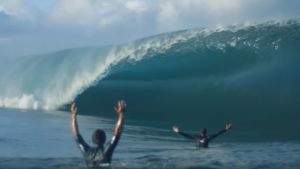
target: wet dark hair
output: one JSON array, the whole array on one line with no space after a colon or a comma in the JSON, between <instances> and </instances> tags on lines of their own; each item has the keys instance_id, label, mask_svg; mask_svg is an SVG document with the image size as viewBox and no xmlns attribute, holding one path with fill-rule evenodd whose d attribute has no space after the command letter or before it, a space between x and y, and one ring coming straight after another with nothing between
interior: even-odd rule
<instances>
[{"instance_id":1,"label":"wet dark hair","mask_svg":"<svg viewBox=\"0 0 300 169\"><path fill-rule=\"evenodd\" d=\"M104 131L100 129L98 129L94 131L93 136L93 140L94 144L96 144L100 146L101 146L105 143L106 139L106 135Z\"/></svg>"},{"instance_id":2,"label":"wet dark hair","mask_svg":"<svg viewBox=\"0 0 300 169\"><path fill-rule=\"evenodd\" d=\"M205 130L207 129L203 127L202 129L201 127L200 134L206 135L207 130Z\"/></svg>"}]
</instances>

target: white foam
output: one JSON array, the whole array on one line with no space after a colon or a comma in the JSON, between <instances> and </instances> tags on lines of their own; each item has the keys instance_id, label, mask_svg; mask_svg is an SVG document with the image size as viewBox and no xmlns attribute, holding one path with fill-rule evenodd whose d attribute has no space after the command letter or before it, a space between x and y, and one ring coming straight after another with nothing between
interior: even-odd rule
<instances>
[{"instance_id":1,"label":"white foam","mask_svg":"<svg viewBox=\"0 0 300 169\"><path fill-rule=\"evenodd\" d=\"M35 100L33 95L28 95L24 94L20 97L8 98L1 98L0 96L0 107L8 108L25 109L33 109L35 110L40 109L44 109L46 108L45 105L41 104L40 102Z\"/></svg>"}]
</instances>

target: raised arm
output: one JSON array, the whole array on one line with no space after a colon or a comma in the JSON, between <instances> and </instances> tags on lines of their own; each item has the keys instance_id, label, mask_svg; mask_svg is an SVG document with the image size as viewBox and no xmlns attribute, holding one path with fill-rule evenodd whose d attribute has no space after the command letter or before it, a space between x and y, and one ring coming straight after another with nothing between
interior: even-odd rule
<instances>
[{"instance_id":1,"label":"raised arm","mask_svg":"<svg viewBox=\"0 0 300 169\"><path fill-rule=\"evenodd\" d=\"M118 121L115 129L115 136L120 136L122 133L123 129L124 117L126 109L126 103L122 100L123 101L119 101L118 104L118 108L114 108L115 110L119 115Z\"/></svg>"},{"instance_id":2,"label":"raised arm","mask_svg":"<svg viewBox=\"0 0 300 169\"><path fill-rule=\"evenodd\" d=\"M178 133L183 136L190 139L196 139L196 137L185 133L180 131L179 131L178 127L174 126L173 127L174 132Z\"/></svg>"},{"instance_id":3,"label":"raised arm","mask_svg":"<svg viewBox=\"0 0 300 169\"><path fill-rule=\"evenodd\" d=\"M72 130L75 137L77 143L80 149L83 153L86 153L90 147L87 143L85 143L84 139L82 137L79 133L78 128L76 115L77 113L77 108L75 107L75 103L73 103L71 107L72 117Z\"/></svg>"},{"instance_id":4,"label":"raised arm","mask_svg":"<svg viewBox=\"0 0 300 169\"><path fill-rule=\"evenodd\" d=\"M114 108L115 110L119 115L118 121L115 130L115 135L110 142L105 148L104 153L109 159L110 162L114 149L116 148L116 147L120 139L121 133L122 135L123 128L124 118L126 107L126 103L123 101L119 101L118 104L118 108Z\"/></svg>"},{"instance_id":5,"label":"raised arm","mask_svg":"<svg viewBox=\"0 0 300 169\"><path fill-rule=\"evenodd\" d=\"M218 132L214 134L209 136L208 138L209 140L213 139L218 136L222 134L228 130L230 130L232 126L232 124L227 125L226 123L226 128L225 129Z\"/></svg>"},{"instance_id":6,"label":"raised arm","mask_svg":"<svg viewBox=\"0 0 300 169\"><path fill-rule=\"evenodd\" d=\"M77 112L77 108L75 107L75 103L73 103L71 107L72 117L72 130L75 137L77 136L79 132L78 129L77 120L76 116Z\"/></svg>"}]
</instances>

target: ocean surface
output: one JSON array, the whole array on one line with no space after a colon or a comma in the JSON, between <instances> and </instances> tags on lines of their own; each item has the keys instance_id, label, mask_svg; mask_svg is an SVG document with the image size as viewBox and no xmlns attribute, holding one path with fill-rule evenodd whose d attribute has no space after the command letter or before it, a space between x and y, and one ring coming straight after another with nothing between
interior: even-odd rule
<instances>
[{"instance_id":1,"label":"ocean surface","mask_svg":"<svg viewBox=\"0 0 300 169\"><path fill-rule=\"evenodd\" d=\"M285 168L296 169L300 167L299 155L300 151L300 141L283 141L263 139L258 137L251 138L252 132L240 132L236 129L238 126L214 139L210 144L209 148L197 148L195 141L184 138L171 130L171 125L167 128L150 127L146 125L142 125L140 121L136 121L126 120L124 132L113 156L111 168L175 168L204 168L212 169L216 168L237 169L263 169L267 168L274 169L280 169ZM0 142L1 146L0 169L14 169L18 168L31 169L47 168L70 169L80 169L85 168L85 163L82 155L75 142L71 129L71 117L70 113L64 112L50 112L9 110L0 109L0 116L1 127ZM92 133L97 127L105 130L109 140L113 135L115 126L117 119L117 115L111 110L111 114L115 114L116 118L111 118L87 116L78 116L79 130L87 142L92 146ZM225 128L225 124L218 124L215 129L208 129L208 133L213 133ZM193 134L198 134L197 128L193 131L185 131ZM257 133L263 135L268 135L268 133L261 132ZM242 135L251 135L244 139ZM154 120L151 125L156 127ZM186 126L178 127L184 129Z\"/></svg>"},{"instance_id":2,"label":"ocean surface","mask_svg":"<svg viewBox=\"0 0 300 169\"><path fill-rule=\"evenodd\" d=\"M86 141L91 144L91 135L96 128L101 128L107 131L108 138L112 137L117 117L113 109L118 100L124 99L128 105L125 124L125 129L120 142L114 154L111 168L220 168L237 169L241 168L258 169L300 169L300 113L300 19L295 20L273 21L258 24L238 25L212 29L201 28L167 33L141 39L121 45L68 49L51 53L12 59L0 58L0 169L23 168L84 168L85 164L82 155L76 145L71 131L69 107L71 102L76 102L78 109L79 128ZM180 130L193 134L198 134L201 127L206 127L210 135L222 129L229 123L233 123L233 128L211 142L209 149L195 148L195 142L184 138L172 131L172 125L179 126Z\"/></svg>"}]
</instances>

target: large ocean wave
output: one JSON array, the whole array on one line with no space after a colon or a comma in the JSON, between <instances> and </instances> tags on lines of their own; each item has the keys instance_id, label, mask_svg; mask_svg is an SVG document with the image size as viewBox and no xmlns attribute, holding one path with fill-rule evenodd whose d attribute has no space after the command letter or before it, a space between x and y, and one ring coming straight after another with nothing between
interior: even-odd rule
<instances>
[{"instance_id":1,"label":"large ocean wave","mask_svg":"<svg viewBox=\"0 0 300 169\"><path fill-rule=\"evenodd\" d=\"M282 114L287 111L291 114L296 114L300 100L299 56L300 48L300 20L276 21L250 25L242 25L212 29L195 29L162 34L134 41L126 44L115 46L93 47L70 49L49 54L19 58L12 60L1 60L0 67L0 107L7 108L30 109L45 109L49 110L62 109L75 100L81 111L95 115L96 109L103 114L109 112L118 99L125 99L130 107L132 117L163 118L176 117L180 118L179 113L193 115L200 111L202 116L214 118L213 112L220 111L220 118L230 112L232 116L240 116L242 111L252 117L252 112L266 116L275 113ZM176 115L170 115L177 111Z\"/></svg>"}]
</instances>

